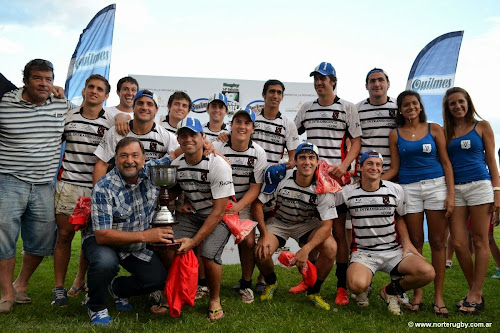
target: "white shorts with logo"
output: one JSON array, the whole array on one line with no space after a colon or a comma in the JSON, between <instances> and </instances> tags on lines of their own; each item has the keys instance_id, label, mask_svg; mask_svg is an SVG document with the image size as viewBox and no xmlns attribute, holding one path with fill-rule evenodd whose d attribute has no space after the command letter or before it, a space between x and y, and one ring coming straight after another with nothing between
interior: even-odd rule
<instances>
[{"instance_id":1,"label":"white shorts with logo","mask_svg":"<svg viewBox=\"0 0 500 333\"><path fill-rule=\"evenodd\" d=\"M422 212L425 210L444 210L444 204L447 194L447 189L445 177L438 177L438 178L423 180L422 181L408 184L400 184L404 190L406 198L406 213L417 213Z\"/></svg>"},{"instance_id":2,"label":"white shorts with logo","mask_svg":"<svg viewBox=\"0 0 500 333\"><path fill-rule=\"evenodd\" d=\"M379 253L375 252L359 251L359 250L351 253L350 263L359 263L365 266L370 269L373 275L378 271L383 271L392 276L390 278L398 278L402 275L391 275L392 271L403 259L403 249L395 249L397 250L385 251ZM407 253L406 258L408 255L412 255L412 253Z\"/></svg>"}]
</instances>

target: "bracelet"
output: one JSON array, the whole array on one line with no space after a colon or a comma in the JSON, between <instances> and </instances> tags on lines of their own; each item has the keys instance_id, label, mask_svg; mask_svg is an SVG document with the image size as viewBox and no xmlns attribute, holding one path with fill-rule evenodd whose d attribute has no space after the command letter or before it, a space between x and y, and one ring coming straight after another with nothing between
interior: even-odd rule
<instances>
[{"instance_id":1,"label":"bracelet","mask_svg":"<svg viewBox=\"0 0 500 333\"><path fill-rule=\"evenodd\" d=\"M500 187L493 187L493 191L500 191Z\"/></svg>"}]
</instances>

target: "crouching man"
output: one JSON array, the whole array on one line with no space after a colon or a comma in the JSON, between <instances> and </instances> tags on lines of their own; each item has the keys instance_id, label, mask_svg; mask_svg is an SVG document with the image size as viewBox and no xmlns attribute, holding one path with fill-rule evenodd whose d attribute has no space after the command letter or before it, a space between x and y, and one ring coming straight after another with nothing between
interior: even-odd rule
<instances>
[{"instance_id":1,"label":"crouching man","mask_svg":"<svg viewBox=\"0 0 500 333\"><path fill-rule=\"evenodd\" d=\"M299 145L296 149L295 154L296 170L288 170L285 177L278 185L274 193L270 194L261 193L252 207L253 218L258 222L260 237L256 246L256 263L265 279L266 287L260 300L271 300L278 286L272 258L272 254L280 247L284 246L288 238L293 237L302 248L296 253L295 263L300 270L306 265L309 253L315 249L320 253L316 261L317 271L317 280L314 286L309 288L306 295L317 307L326 310L330 310L330 305L323 300L320 295L320 288L331 270L336 254L336 243L331 234L332 222L337 216L334 194L315 194L316 185L315 172L318 165L319 155L318 148L314 145L306 142ZM263 205L275 198L275 215L264 222ZM266 187L263 192L268 192Z\"/></svg>"},{"instance_id":2,"label":"crouching man","mask_svg":"<svg viewBox=\"0 0 500 333\"><path fill-rule=\"evenodd\" d=\"M90 227L84 234L82 247L85 257L89 262L87 280L89 291L88 312L93 325L106 325L112 323L107 308L108 291L113 298L118 311L129 311L133 308L128 301L128 297L149 293L164 287L166 276L166 271L159 257L154 253L146 248L146 243L172 243L173 234L171 227L150 228L150 222L154 211L159 190L150 180L148 174L148 165L145 166L145 152L142 143L135 137L126 137L117 143L115 158L116 167L97 182L92 192L91 210L92 222ZM171 158L167 157L149 162L153 164L170 164ZM132 275L116 277L121 266Z\"/></svg>"},{"instance_id":3,"label":"crouching man","mask_svg":"<svg viewBox=\"0 0 500 333\"><path fill-rule=\"evenodd\" d=\"M383 160L382 155L370 149L360 157L361 183L345 186L341 192L352 219L353 232L350 264L347 271L347 285L351 292L357 295L357 301L359 306L368 306L368 300L370 285L374 274L378 271L383 271L391 275L391 282L380 291L380 298L386 302L390 312L395 315L401 315L399 300L400 296L407 290L423 287L433 281L435 274L433 267L418 252L410 241L406 225L402 216L405 215L405 197L403 189L397 184L387 181L382 181L380 177L383 170Z\"/></svg>"}]
</instances>

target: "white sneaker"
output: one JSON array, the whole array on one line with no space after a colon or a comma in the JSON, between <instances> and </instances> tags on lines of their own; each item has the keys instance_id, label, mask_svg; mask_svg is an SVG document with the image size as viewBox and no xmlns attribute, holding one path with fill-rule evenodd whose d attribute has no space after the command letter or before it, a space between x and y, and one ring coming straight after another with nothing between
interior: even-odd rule
<instances>
[{"instance_id":1,"label":"white sneaker","mask_svg":"<svg viewBox=\"0 0 500 333\"><path fill-rule=\"evenodd\" d=\"M195 299L200 299L204 297L209 295L209 288L206 286L198 286L197 289L195 297Z\"/></svg>"},{"instance_id":2,"label":"white sneaker","mask_svg":"<svg viewBox=\"0 0 500 333\"><path fill-rule=\"evenodd\" d=\"M240 288L239 293L241 296L242 302L248 304L252 303L254 300L254 294L252 289L250 288L244 288L246 289L241 289Z\"/></svg>"},{"instance_id":3,"label":"white sneaker","mask_svg":"<svg viewBox=\"0 0 500 333\"><path fill-rule=\"evenodd\" d=\"M372 292L372 288L373 287L369 286L366 291L356 296L356 301L358 306L362 307L366 307L369 306L369 296L370 296Z\"/></svg>"},{"instance_id":4,"label":"white sneaker","mask_svg":"<svg viewBox=\"0 0 500 333\"><path fill-rule=\"evenodd\" d=\"M403 295L399 295L397 296L398 300L398 303L401 305L405 305L409 303L410 301L407 295L406 294L406 293L401 294Z\"/></svg>"},{"instance_id":5,"label":"white sneaker","mask_svg":"<svg viewBox=\"0 0 500 333\"><path fill-rule=\"evenodd\" d=\"M384 287L380 292L379 296L382 300L386 302L388 309L393 315L397 315L397 316L401 315L401 310L400 305L399 305L397 296L387 294Z\"/></svg>"}]
</instances>

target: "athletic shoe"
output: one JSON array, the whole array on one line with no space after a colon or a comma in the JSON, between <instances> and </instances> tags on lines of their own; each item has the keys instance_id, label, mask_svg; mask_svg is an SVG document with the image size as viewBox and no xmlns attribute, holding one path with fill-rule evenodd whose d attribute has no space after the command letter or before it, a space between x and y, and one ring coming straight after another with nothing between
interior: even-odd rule
<instances>
[{"instance_id":1,"label":"athletic shoe","mask_svg":"<svg viewBox=\"0 0 500 333\"><path fill-rule=\"evenodd\" d=\"M335 304L342 306L348 305L349 304L349 300L348 291L344 288L340 287L338 288L337 289L337 295L335 299Z\"/></svg>"},{"instance_id":2,"label":"athletic shoe","mask_svg":"<svg viewBox=\"0 0 500 333\"><path fill-rule=\"evenodd\" d=\"M246 289L241 289L240 288L239 293L241 296L242 302L248 304L252 303L254 300L254 294L252 289L250 288L244 288Z\"/></svg>"},{"instance_id":3,"label":"athletic shoe","mask_svg":"<svg viewBox=\"0 0 500 333\"><path fill-rule=\"evenodd\" d=\"M386 302L388 309L393 315L397 315L397 316L401 315L401 310L400 306L398 302L398 298L396 296L387 294L385 290L387 290L385 286L380 292L379 297L385 302Z\"/></svg>"},{"instance_id":4,"label":"athletic shoe","mask_svg":"<svg viewBox=\"0 0 500 333\"><path fill-rule=\"evenodd\" d=\"M106 309L100 311L94 312L89 309L88 310L88 314L90 318L93 325L110 325L112 321L112 320L108 313L108 310Z\"/></svg>"},{"instance_id":5,"label":"athletic shoe","mask_svg":"<svg viewBox=\"0 0 500 333\"><path fill-rule=\"evenodd\" d=\"M297 294L301 293L305 291L309 288L305 283L304 280L301 280L298 285L295 286L289 289L289 292L292 293Z\"/></svg>"},{"instance_id":6,"label":"athletic shoe","mask_svg":"<svg viewBox=\"0 0 500 333\"><path fill-rule=\"evenodd\" d=\"M129 302L128 298L121 298L114 294L113 290L112 289L112 283L108 286L108 290L113 299L115 304L116 310L121 311L130 311L133 309L130 303Z\"/></svg>"},{"instance_id":7,"label":"athletic shoe","mask_svg":"<svg viewBox=\"0 0 500 333\"><path fill-rule=\"evenodd\" d=\"M197 289L195 297L195 299L200 299L206 296L208 296L210 291L208 287L206 286L198 286Z\"/></svg>"},{"instance_id":8,"label":"athletic shoe","mask_svg":"<svg viewBox=\"0 0 500 333\"><path fill-rule=\"evenodd\" d=\"M57 287L53 289L53 300L50 305L54 305L62 307L67 306L68 302L67 295L67 290L63 287Z\"/></svg>"},{"instance_id":9,"label":"athletic shoe","mask_svg":"<svg viewBox=\"0 0 500 333\"><path fill-rule=\"evenodd\" d=\"M276 283L274 284L270 284L266 285L264 290L260 297L261 300L264 301L271 301L273 298L273 296L278 287L278 284Z\"/></svg>"},{"instance_id":10,"label":"athletic shoe","mask_svg":"<svg viewBox=\"0 0 500 333\"><path fill-rule=\"evenodd\" d=\"M403 293L403 294L396 296L398 300L398 303L401 305L405 305L409 303L410 302L409 297L405 294L407 293Z\"/></svg>"},{"instance_id":11,"label":"athletic shoe","mask_svg":"<svg viewBox=\"0 0 500 333\"><path fill-rule=\"evenodd\" d=\"M257 282L255 288L255 292L260 295L264 292L266 284L263 282Z\"/></svg>"},{"instance_id":12,"label":"athletic shoe","mask_svg":"<svg viewBox=\"0 0 500 333\"><path fill-rule=\"evenodd\" d=\"M491 277L493 279L500 279L500 268L497 268L495 272Z\"/></svg>"},{"instance_id":13,"label":"athletic shoe","mask_svg":"<svg viewBox=\"0 0 500 333\"><path fill-rule=\"evenodd\" d=\"M356 296L356 301L358 306L362 307L366 307L369 306L369 296L370 296L372 292L372 288L373 287L369 286L366 291Z\"/></svg>"},{"instance_id":14,"label":"athletic shoe","mask_svg":"<svg viewBox=\"0 0 500 333\"><path fill-rule=\"evenodd\" d=\"M445 264L446 269L448 269L452 268L453 264L453 261L451 260L446 260L446 266Z\"/></svg>"},{"instance_id":15,"label":"athletic shoe","mask_svg":"<svg viewBox=\"0 0 500 333\"><path fill-rule=\"evenodd\" d=\"M322 299L321 295L318 293L314 294L312 294L306 295L307 299L311 301L315 304L315 307L328 311L330 310L330 305Z\"/></svg>"}]
</instances>

